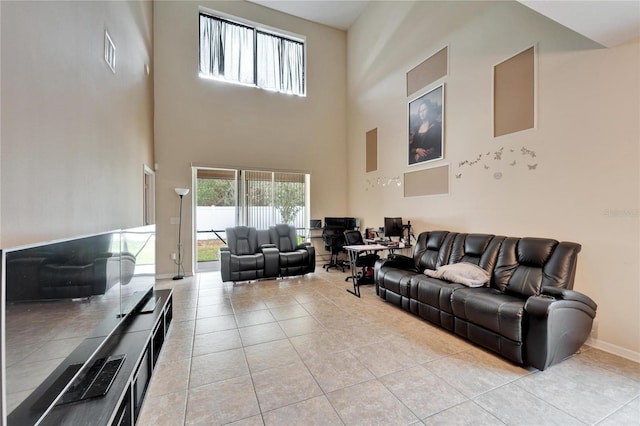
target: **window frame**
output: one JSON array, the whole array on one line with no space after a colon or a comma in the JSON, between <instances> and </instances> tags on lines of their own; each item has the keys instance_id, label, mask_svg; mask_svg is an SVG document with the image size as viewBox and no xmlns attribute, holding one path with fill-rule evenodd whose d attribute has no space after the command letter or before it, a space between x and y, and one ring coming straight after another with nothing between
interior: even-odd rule
<instances>
[{"instance_id":1,"label":"window frame","mask_svg":"<svg viewBox=\"0 0 640 426\"><path fill-rule=\"evenodd\" d=\"M198 14L198 75L201 79L219 81L249 87L254 87L263 90L294 96L303 97L307 97L307 45L305 36L269 26L203 7L199 7ZM231 24L251 29L253 32L253 83L246 83L206 74L200 71L200 56L202 51L201 38L201 16L212 18ZM303 93L300 94L287 91L260 86L258 83L258 65L257 34L262 33L284 39L288 41L302 45L302 76L303 82L302 87Z\"/></svg>"}]
</instances>

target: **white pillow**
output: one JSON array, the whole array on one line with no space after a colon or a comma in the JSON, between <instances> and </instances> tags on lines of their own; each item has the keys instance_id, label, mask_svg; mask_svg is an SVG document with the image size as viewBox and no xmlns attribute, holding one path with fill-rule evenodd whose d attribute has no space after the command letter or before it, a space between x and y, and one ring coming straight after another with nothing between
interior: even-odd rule
<instances>
[{"instance_id":1,"label":"white pillow","mask_svg":"<svg viewBox=\"0 0 640 426\"><path fill-rule=\"evenodd\" d=\"M424 274L430 277L441 279L442 278L449 281L462 284L471 287L480 287L489 282L490 278L489 273L480 267L474 264L465 262L462 262L453 264L440 266L436 271L425 269Z\"/></svg>"}]
</instances>

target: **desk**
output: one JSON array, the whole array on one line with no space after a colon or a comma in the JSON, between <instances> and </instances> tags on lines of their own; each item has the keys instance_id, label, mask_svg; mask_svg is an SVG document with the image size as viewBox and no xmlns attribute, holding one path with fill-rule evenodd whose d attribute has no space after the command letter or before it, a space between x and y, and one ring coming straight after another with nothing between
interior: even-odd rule
<instances>
[{"instance_id":1,"label":"desk","mask_svg":"<svg viewBox=\"0 0 640 426\"><path fill-rule=\"evenodd\" d=\"M390 248L386 246L378 244L367 244L363 245L348 245L343 247L347 252L349 256L350 267L351 271L354 290L347 289L348 292L357 296L360 297L360 293L359 286L366 284L373 284L374 282L358 282L357 269L356 264L358 256L361 252L370 251L376 252L385 250L389 250Z\"/></svg>"},{"instance_id":2,"label":"desk","mask_svg":"<svg viewBox=\"0 0 640 426\"><path fill-rule=\"evenodd\" d=\"M380 240L374 239L364 239L365 243L372 245L381 245L387 248L390 254L394 254L397 250L403 255L411 257L413 253L413 246L409 244L402 244L396 241L397 242L386 241L380 242Z\"/></svg>"}]
</instances>

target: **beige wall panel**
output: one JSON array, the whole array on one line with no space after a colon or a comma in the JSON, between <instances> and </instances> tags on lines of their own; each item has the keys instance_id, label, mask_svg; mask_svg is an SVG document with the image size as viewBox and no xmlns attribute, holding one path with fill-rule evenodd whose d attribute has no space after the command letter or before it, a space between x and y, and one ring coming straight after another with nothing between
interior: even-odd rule
<instances>
[{"instance_id":1,"label":"beige wall panel","mask_svg":"<svg viewBox=\"0 0 640 426\"><path fill-rule=\"evenodd\" d=\"M366 133L366 172L371 172L377 170L377 155L378 133L377 128Z\"/></svg>"},{"instance_id":2,"label":"beige wall panel","mask_svg":"<svg viewBox=\"0 0 640 426\"><path fill-rule=\"evenodd\" d=\"M408 197L434 195L441 195L449 193L449 165L445 165L407 173L404 174L404 197Z\"/></svg>"},{"instance_id":3,"label":"beige wall panel","mask_svg":"<svg viewBox=\"0 0 640 426\"><path fill-rule=\"evenodd\" d=\"M412 69L407 74L407 95L408 97L433 83L447 75L448 69L448 47L444 47L439 51L428 58Z\"/></svg>"},{"instance_id":4,"label":"beige wall panel","mask_svg":"<svg viewBox=\"0 0 640 426\"><path fill-rule=\"evenodd\" d=\"M535 124L535 48L532 47L502 62L494 67L494 136L501 136L511 133L533 128Z\"/></svg>"}]
</instances>

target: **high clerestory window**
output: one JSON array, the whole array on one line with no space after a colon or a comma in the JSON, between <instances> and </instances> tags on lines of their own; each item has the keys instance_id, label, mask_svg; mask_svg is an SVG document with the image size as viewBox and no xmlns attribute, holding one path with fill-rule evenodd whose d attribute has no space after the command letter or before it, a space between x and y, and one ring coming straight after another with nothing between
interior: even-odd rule
<instances>
[{"instance_id":1,"label":"high clerestory window","mask_svg":"<svg viewBox=\"0 0 640 426\"><path fill-rule=\"evenodd\" d=\"M264 89L304 96L305 92L305 47L302 41L270 31L201 12L199 29L200 39L199 76L206 78L210 78L259 87Z\"/></svg>"}]
</instances>

